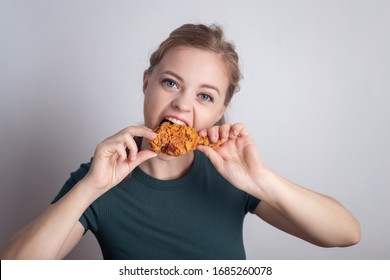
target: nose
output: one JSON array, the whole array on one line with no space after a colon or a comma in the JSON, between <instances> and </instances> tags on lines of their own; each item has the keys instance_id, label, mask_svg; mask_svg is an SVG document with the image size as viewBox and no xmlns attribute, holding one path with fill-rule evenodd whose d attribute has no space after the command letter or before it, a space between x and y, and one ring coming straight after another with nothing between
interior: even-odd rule
<instances>
[{"instance_id":1,"label":"nose","mask_svg":"<svg viewBox=\"0 0 390 280\"><path fill-rule=\"evenodd\" d=\"M188 92L181 92L173 99L172 104L173 107L181 111L186 112L191 111L191 110L193 106L193 99L190 93Z\"/></svg>"}]
</instances>

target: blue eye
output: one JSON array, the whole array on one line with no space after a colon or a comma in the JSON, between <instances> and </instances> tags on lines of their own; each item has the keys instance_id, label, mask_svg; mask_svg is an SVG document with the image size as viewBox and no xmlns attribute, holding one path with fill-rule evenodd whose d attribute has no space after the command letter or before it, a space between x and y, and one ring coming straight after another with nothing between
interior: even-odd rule
<instances>
[{"instance_id":1,"label":"blue eye","mask_svg":"<svg viewBox=\"0 0 390 280\"><path fill-rule=\"evenodd\" d=\"M199 96L201 100L211 102L213 102L213 98L209 95L204 93L201 93Z\"/></svg>"},{"instance_id":2,"label":"blue eye","mask_svg":"<svg viewBox=\"0 0 390 280\"><path fill-rule=\"evenodd\" d=\"M171 88L177 88L177 86L176 82L170 79L164 79L162 82L167 86Z\"/></svg>"}]
</instances>

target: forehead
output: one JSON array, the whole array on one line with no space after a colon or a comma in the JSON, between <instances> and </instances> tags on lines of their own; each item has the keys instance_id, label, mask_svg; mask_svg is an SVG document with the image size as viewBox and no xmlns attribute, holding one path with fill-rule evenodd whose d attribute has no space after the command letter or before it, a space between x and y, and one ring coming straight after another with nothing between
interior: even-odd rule
<instances>
[{"instance_id":1,"label":"forehead","mask_svg":"<svg viewBox=\"0 0 390 280\"><path fill-rule=\"evenodd\" d=\"M192 47L187 47L179 46L168 50L156 68L157 72L172 71L181 76L184 80L189 81L216 85L220 90L224 92L227 90L229 83L229 77L226 65L224 62L222 55L213 52Z\"/></svg>"}]
</instances>

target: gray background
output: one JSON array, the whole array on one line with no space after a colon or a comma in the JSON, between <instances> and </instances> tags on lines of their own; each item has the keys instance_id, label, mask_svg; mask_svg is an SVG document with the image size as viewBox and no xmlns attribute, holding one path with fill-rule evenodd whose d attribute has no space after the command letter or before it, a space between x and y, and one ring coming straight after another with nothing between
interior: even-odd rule
<instances>
[{"instance_id":1,"label":"gray background","mask_svg":"<svg viewBox=\"0 0 390 280\"><path fill-rule=\"evenodd\" d=\"M0 205L0 247L17 230L45 210L71 172L92 156L97 143L126 126L142 123L142 72L148 65L149 55L173 29L187 22L218 23L224 25L227 37L234 41L240 54L243 74L242 88L229 108L228 121L245 123L254 137L267 165L286 178L313 190L333 196L345 205L362 223L362 240L357 246L341 249L322 249L294 238L271 227L252 215L246 219L244 232L248 259L390 259L389 185L390 181L390 96L390 1L210 1L184 1L178 0L152 1L42 1L1 0L0 5ZM95 238L89 232L69 258L84 259L100 259L101 255Z\"/></svg>"}]
</instances>

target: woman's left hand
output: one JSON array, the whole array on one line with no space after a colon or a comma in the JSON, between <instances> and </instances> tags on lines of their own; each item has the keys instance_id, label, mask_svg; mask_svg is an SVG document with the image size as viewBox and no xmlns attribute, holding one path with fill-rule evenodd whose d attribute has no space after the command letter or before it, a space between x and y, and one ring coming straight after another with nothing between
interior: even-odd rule
<instances>
[{"instance_id":1,"label":"woman's left hand","mask_svg":"<svg viewBox=\"0 0 390 280\"><path fill-rule=\"evenodd\" d=\"M264 166L254 142L250 135L242 124L226 125L218 126L199 132L201 136L208 136L213 143L218 139L225 143L216 151L209 147L203 146L199 147L211 161L216 168L228 181L239 189L263 201L255 210L256 214L264 220L282 230L318 245L328 247L355 245L360 239L360 226L357 220L337 201L329 197L299 186L277 175Z\"/></svg>"},{"instance_id":2,"label":"woman's left hand","mask_svg":"<svg viewBox=\"0 0 390 280\"><path fill-rule=\"evenodd\" d=\"M201 146L197 148L204 153L208 157L220 174L232 184L238 188L250 194L258 197L259 195L258 183L261 182L262 174L265 168L255 144L251 136L243 124L238 123L233 125L229 124L225 124L221 126L215 126L207 130L203 130L199 132L199 136L208 136L211 142L215 142L219 140L223 143L219 149L215 150L206 146Z\"/></svg>"}]
</instances>

